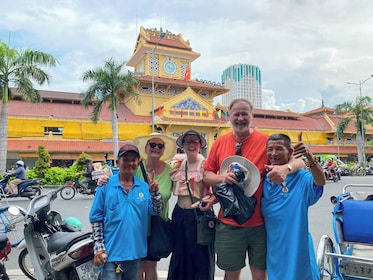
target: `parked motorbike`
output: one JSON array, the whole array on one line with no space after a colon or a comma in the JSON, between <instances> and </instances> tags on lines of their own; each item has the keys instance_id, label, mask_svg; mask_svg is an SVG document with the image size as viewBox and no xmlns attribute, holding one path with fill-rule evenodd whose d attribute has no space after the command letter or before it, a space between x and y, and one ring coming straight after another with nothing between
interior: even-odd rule
<instances>
[{"instance_id":1,"label":"parked motorbike","mask_svg":"<svg viewBox=\"0 0 373 280\"><path fill-rule=\"evenodd\" d=\"M57 212L52 211L49 215L51 223L55 225L53 228L57 231L70 232L74 232L81 231L82 224L80 220L74 217L68 217L62 221L61 215ZM33 280L37 280L34 270L33 266L31 265L30 256L29 256L25 240L24 240L16 247L20 252L18 258L18 265L21 270L29 279ZM51 234L47 233L43 236L47 240ZM43 259L43 256L40 258Z\"/></svg>"},{"instance_id":2,"label":"parked motorbike","mask_svg":"<svg viewBox=\"0 0 373 280\"><path fill-rule=\"evenodd\" d=\"M9 280L9 277L6 271L5 265L5 261L9 260L8 259L8 255L10 254L11 250L11 244L9 239L8 238L6 233L0 233L0 279L3 280Z\"/></svg>"},{"instance_id":3,"label":"parked motorbike","mask_svg":"<svg viewBox=\"0 0 373 280\"><path fill-rule=\"evenodd\" d=\"M26 197L31 200L35 197L40 195L42 190L42 188L40 184L41 183L41 179L31 179L19 184L18 187L18 194L6 194L5 189L8 184L8 182L10 178L10 177L7 173L0 181L0 199L6 197L4 198L19 197Z\"/></svg>"},{"instance_id":4,"label":"parked motorbike","mask_svg":"<svg viewBox=\"0 0 373 280\"><path fill-rule=\"evenodd\" d=\"M30 203L26 212L24 234L28 253L30 257L36 279L41 280L47 279L64 280L71 279L75 280L84 279L98 279L99 272L95 267L93 263L93 241L91 237L91 233L77 232L63 232L54 222L55 216L51 210L51 203L57 198L57 194L65 187L60 187L59 189L51 191L46 194L36 197Z\"/></svg>"}]
</instances>

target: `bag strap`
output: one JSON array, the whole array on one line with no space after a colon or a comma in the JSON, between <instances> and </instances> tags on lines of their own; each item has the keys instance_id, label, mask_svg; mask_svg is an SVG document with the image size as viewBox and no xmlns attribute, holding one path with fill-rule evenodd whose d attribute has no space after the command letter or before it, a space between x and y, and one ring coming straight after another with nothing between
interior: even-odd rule
<instances>
[{"instance_id":1,"label":"bag strap","mask_svg":"<svg viewBox=\"0 0 373 280\"><path fill-rule=\"evenodd\" d=\"M143 165L143 161L141 161L140 164L140 166L142 173L144 181L149 184L147 175L144 164Z\"/></svg>"},{"instance_id":2,"label":"bag strap","mask_svg":"<svg viewBox=\"0 0 373 280\"><path fill-rule=\"evenodd\" d=\"M188 191L191 201L191 204L194 204L193 199L189 183L188 174L188 163L186 159L185 162L185 178ZM196 221L198 222L197 218L198 214L197 216L197 210L194 208L193 208L195 216Z\"/></svg>"}]
</instances>

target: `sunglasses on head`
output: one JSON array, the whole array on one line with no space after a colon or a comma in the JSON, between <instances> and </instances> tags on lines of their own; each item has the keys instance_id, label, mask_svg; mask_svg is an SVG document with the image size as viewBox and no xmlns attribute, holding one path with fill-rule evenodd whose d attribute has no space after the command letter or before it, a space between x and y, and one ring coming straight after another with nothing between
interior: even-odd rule
<instances>
[{"instance_id":1,"label":"sunglasses on head","mask_svg":"<svg viewBox=\"0 0 373 280\"><path fill-rule=\"evenodd\" d=\"M150 142L149 145L151 148L155 148L156 146L160 149L162 149L166 146L164 144L160 143L156 143Z\"/></svg>"}]
</instances>

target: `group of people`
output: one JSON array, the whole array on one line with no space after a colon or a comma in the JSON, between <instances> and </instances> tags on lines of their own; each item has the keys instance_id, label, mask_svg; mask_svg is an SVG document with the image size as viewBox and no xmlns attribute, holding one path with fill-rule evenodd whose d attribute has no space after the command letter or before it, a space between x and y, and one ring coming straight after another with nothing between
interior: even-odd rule
<instances>
[{"instance_id":1,"label":"group of people","mask_svg":"<svg viewBox=\"0 0 373 280\"><path fill-rule=\"evenodd\" d=\"M168 274L168 280L214 280L215 258L217 266L225 272L225 280L239 280L247 255L253 280L275 279L317 279L317 269L311 237L308 231L308 207L316 202L321 197L325 180L323 170L304 143L300 134L298 142L293 148L289 137L283 134L265 135L252 128L253 110L252 104L247 99L236 99L229 106L229 119L233 131L221 136L215 141L206 159L199 153L206 145L206 140L198 131L188 130L176 139L157 133L136 138L132 144L125 144L119 149L117 162L120 172L115 176L99 178L99 183L104 185L97 190L90 214L95 244L94 262L96 266L103 266L103 279L127 279L150 280L157 279L157 260L147 254L147 240L149 215L159 215L167 221L169 215L169 200L172 194L178 197L172 213L172 223L174 231L174 247L171 257ZM213 211L213 205L218 202L214 194L214 187L223 183L239 186L238 179L233 172L220 172L223 161L233 155L247 159L260 173L259 183L253 196L257 201L252 217L242 224L237 223L234 219L223 217L222 210L219 211L214 245L197 245L197 227L196 214L201 215L206 211ZM186 155L170 164L178 146ZM149 185L144 182L143 174L139 166L142 158ZM193 208L197 201L204 202L197 209ZM302 157L307 157L307 169Z\"/></svg>"}]
</instances>

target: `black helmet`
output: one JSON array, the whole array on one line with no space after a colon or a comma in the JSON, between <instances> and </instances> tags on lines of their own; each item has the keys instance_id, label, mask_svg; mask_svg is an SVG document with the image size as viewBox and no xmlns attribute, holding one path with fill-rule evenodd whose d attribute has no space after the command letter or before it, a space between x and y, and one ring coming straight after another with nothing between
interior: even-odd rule
<instances>
[{"instance_id":1,"label":"black helmet","mask_svg":"<svg viewBox=\"0 0 373 280\"><path fill-rule=\"evenodd\" d=\"M91 162L91 159L89 158L85 158L85 163L87 163Z\"/></svg>"}]
</instances>

